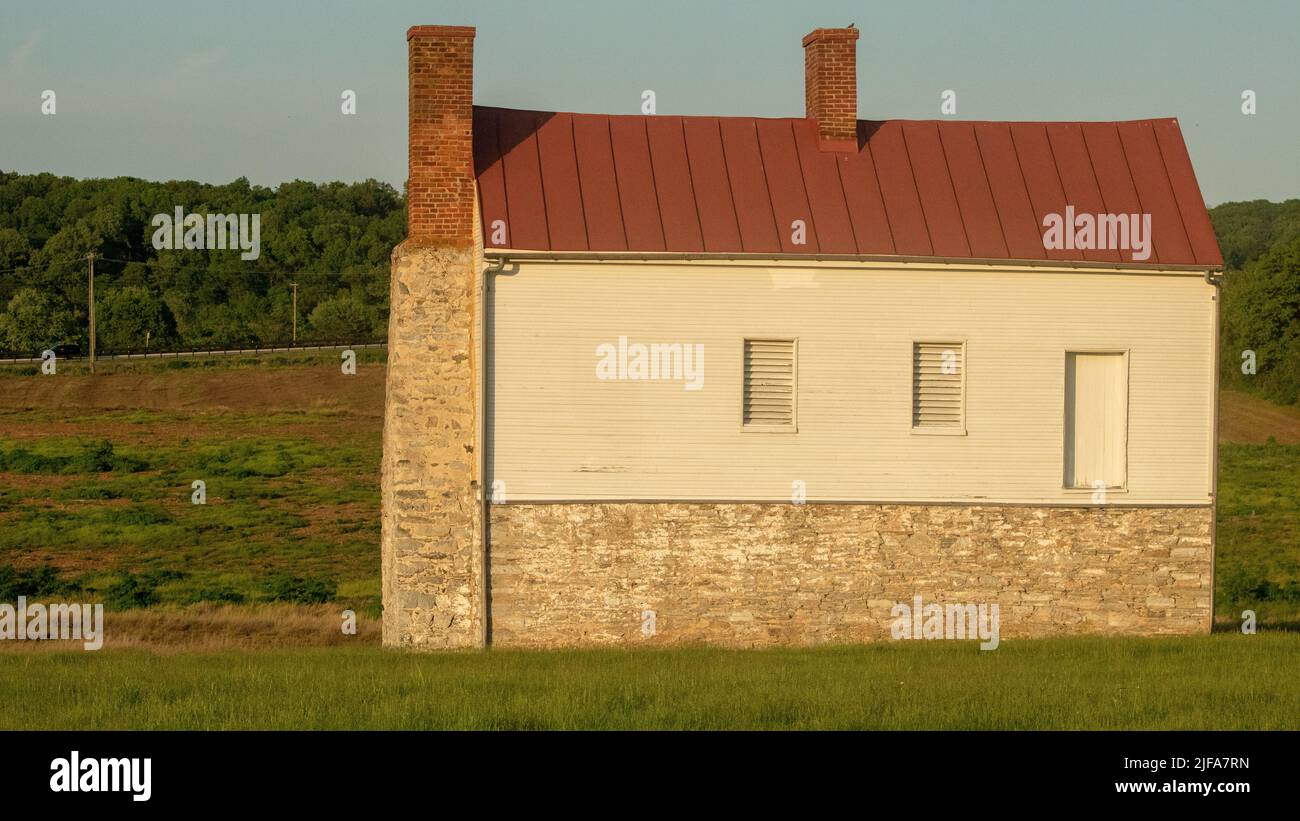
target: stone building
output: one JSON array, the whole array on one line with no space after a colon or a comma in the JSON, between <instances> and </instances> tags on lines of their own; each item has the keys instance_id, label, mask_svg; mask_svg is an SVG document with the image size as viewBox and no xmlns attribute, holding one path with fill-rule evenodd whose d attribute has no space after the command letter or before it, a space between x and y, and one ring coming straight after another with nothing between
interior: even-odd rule
<instances>
[{"instance_id":1,"label":"stone building","mask_svg":"<svg viewBox=\"0 0 1300 821\"><path fill-rule=\"evenodd\" d=\"M567 114L474 106L472 27L417 26L409 31L409 238L394 251L383 469L384 643L425 648L704 642L739 646L888 639L896 603L997 603L1003 638L1070 633L1177 634L1209 631L1213 590L1218 247L1177 121L1023 122L859 120L855 29L818 29L803 39L806 115L790 118Z\"/></svg>"}]
</instances>

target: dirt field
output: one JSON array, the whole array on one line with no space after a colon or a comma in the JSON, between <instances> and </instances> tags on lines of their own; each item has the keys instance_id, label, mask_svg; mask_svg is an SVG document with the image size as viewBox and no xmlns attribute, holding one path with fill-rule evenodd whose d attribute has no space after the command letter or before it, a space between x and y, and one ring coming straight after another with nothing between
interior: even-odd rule
<instances>
[{"instance_id":1,"label":"dirt field","mask_svg":"<svg viewBox=\"0 0 1300 821\"><path fill-rule=\"evenodd\" d=\"M1253 444L1264 443L1271 437L1281 444L1300 444L1300 407L1279 406L1249 394L1225 391L1220 396L1220 416L1219 437L1221 442L1235 442Z\"/></svg>"},{"instance_id":2,"label":"dirt field","mask_svg":"<svg viewBox=\"0 0 1300 821\"><path fill-rule=\"evenodd\" d=\"M356 376L344 376L331 360L330 365L273 369L228 369L208 371L161 371L153 373L108 373L91 376L10 377L0 372L0 408L54 410L104 410L108 409L217 412L232 411L285 411L335 409L381 421L383 413L384 364L359 364Z\"/></svg>"}]
</instances>

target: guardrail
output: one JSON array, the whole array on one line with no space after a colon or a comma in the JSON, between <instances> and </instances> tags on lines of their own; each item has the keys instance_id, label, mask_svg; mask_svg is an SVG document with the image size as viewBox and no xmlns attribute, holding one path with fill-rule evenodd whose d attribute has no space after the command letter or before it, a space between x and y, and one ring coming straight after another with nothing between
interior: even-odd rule
<instances>
[{"instance_id":1,"label":"guardrail","mask_svg":"<svg viewBox=\"0 0 1300 821\"><path fill-rule=\"evenodd\" d=\"M305 345L276 346L264 347L208 349L182 349L167 351L139 352L96 353L96 361L127 359L162 359L233 355L252 355L320 350L330 350L386 348L387 342L357 343L332 343L322 342ZM42 357L6 357L0 353L0 364L42 363ZM89 358L84 353L57 357L58 361L81 361Z\"/></svg>"}]
</instances>

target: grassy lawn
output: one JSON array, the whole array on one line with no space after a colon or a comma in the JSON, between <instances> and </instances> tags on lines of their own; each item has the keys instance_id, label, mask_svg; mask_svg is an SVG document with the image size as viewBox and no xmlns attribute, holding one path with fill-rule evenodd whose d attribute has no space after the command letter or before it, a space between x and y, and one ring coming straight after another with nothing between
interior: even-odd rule
<instances>
[{"instance_id":1,"label":"grassy lawn","mask_svg":"<svg viewBox=\"0 0 1300 821\"><path fill-rule=\"evenodd\" d=\"M755 650L683 649L411 654L364 647L166 655L133 651L34 651L0 653L0 700L23 708L0 712L0 728L91 729L325 729L329 728L458 729L851 729L1267 729L1300 729L1300 683L1295 674L1300 635L1219 635L1177 639L1063 639L1004 642L996 651L982 652L973 644L948 642L887 643L869 646Z\"/></svg>"}]
</instances>

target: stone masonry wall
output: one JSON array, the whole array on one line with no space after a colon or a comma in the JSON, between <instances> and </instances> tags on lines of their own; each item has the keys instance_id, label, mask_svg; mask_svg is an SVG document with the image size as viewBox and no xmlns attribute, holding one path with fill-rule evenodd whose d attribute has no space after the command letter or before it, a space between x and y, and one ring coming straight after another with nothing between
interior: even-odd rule
<instances>
[{"instance_id":1,"label":"stone masonry wall","mask_svg":"<svg viewBox=\"0 0 1300 821\"><path fill-rule=\"evenodd\" d=\"M407 241L393 252L382 471L382 522L383 638L384 644L433 648L481 645L481 507L476 498L475 407L473 361L473 279L477 260L473 249L420 246Z\"/></svg>"},{"instance_id":2,"label":"stone masonry wall","mask_svg":"<svg viewBox=\"0 0 1300 821\"><path fill-rule=\"evenodd\" d=\"M491 641L494 646L533 647L695 642L735 646L888 640L894 604L920 595L926 603L999 603L1002 638L1088 633L1143 635L1204 633L1210 628L1212 508L1080 508L1000 506L701 504L511 504L492 507L490 551ZM643 610L655 610L657 635L645 639L640 630Z\"/></svg>"}]
</instances>

